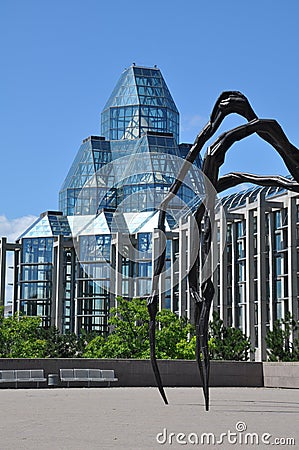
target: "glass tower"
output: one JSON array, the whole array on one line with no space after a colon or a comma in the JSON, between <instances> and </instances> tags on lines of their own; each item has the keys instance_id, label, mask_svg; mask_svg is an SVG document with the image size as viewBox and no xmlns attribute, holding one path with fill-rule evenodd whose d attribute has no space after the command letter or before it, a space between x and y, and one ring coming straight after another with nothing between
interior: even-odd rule
<instances>
[{"instance_id":1,"label":"glass tower","mask_svg":"<svg viewBox=\"0 0 299 450\"><path fill-rule=\"evenodd\" d=\"M179 144L179 113L161 73L157 67L147 68L133 65L124 71L103 110L101 117L101 136L90 136L83 141L66 177L59 194L59 211L44 213L20 238L22 249L19 256L18 291L14 309L29 315L41 315L44 326L55 325L63 331L71 330L80 333L80 329L107 333L109 309L114 303L117 294L129 299L135 296L144 297L150 293L153 257L152 234L157 225L158 216L157 207L166 196L192 144ZM181 211L185 205L193 205L201 183L197 171L192 169L186 178L189 182L182 186L171 206L175 212ZM178 310L178 301L173 299L170 273L164 276L165 292L161 305ZM177 242L167 236L166 265L168 269L177 252ZM169 233L178 226L178 220L168 213L166 228ZM137 258L132 256L131 244L139 252ZM201 162L199 157L194 164L200 168Z\"/></svg>"},{"instance_id":2,"label":"glass tower","mask_svg":"<svg viewBox=\"0 0 299 450\"><path fill-rule=\"evenodd\" d=\"M138 139L148 131L172 133L177 143L179 142L179 113L161 73L158 68L152 68L138 67L134 65L124 71L103 110L101 121L101 133L108 140Z\"/></svg>"},{"instance_id":3,"label":"glass tower","mask_svg":"<svg viewBox=\"0 0 299 450\"><path fill-rule=\"evenodd\" d=\"M138 67L133 65L124 71L103 110L101 118L102 122L102 136L91 136L83 141L61 189L59 199L59 209L66 215L84 215L95 214L103 209L114 211L122 203L126 211L141 211L150 210L152 206L142 194L139 196L135 194L150 188L160 192L161 201L174 180L178 172L179 158L185 158L191 146L190 144L179 144L179 113L161 73L157 67L153 68ZM95 175L101 170L99 177L103 185L111 187L103 198L98 180L87 187L86 183ZM195 196L187 188L183 188L178 195L184 203L188 203ZM200 167L200 158L196 158L196 166ZM113 167L108 164L113 162ZM160 200L156 198L156 203Z\"/></svg>"}]
</instances>

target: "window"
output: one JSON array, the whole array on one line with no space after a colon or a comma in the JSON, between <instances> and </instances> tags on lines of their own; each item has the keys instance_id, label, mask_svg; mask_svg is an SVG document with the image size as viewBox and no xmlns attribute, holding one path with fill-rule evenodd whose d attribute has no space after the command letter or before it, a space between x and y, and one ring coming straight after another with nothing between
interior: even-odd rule
<instances>
[{"instance_id":1,"label":"window","mask_svg":"<svg viewBox=\"0 0 299 450\"><path fill-rule=\"evenodd\" d=\"M281 227L281 211L277 211L275 212L274 213L274 218L275 228L277 229Z\"/></svg>"},{"instance_id":2,"label":"window","mask_svg":"<svg viewBox=\"0 0 299 450\"><path fill-rule=\"evenodd\" d=\"M243 239L242 241L238 241L237 244L237 258L244 258L245 256L245 243Z\"/></svg>"},{"instance_id":3,"label":"window","mask_svg":"<svg viewBox=\"0 0 299 450\"><path fill-rule=\"evenodd\" d=\"M275 250L278 251L282 249L283 247L282 243L283 245L282 237L281 233L279 233L275 235Z\"/></svg>"},{"instance_id":4,"label":"window","mask_svg":"<svg viewBox=\"0 0 299 450\"><path fill-rule=\"evenodd\" d=\"M276 295L277 299L281 299L282 297L282 280L280 279L276 281Z\"/></svg>"},{"instance_id":5,"label":"window","mask_svg":"<svg viewBox=\"0 0 299 450\"><path fill-rule=\"evenodd\" d=\"M240 221L242 222L237 222L237 236L238 238L244 236L245 232L244 231L244 221Z\"/></svg>"},{"instance_id":6,"label":"window","mask_svg":"<svg viewBox=\"0 0 299 450\"><path fill-rule=\"evenodd\" d=\"M152 263L150 262L139 262L138 265L138 277L145 277L150 278L152 275Z\"/></svg>"},{"instance_id":7,"label":"window","mask_svg":"<svg viewBox=\"0 0 299 450\"><path fill-rule=\"evenodd\" d=\"M52 256L53 238L27 238L23 240L22 263L52 263Z\"/></svg>"},{"instance_id":8,"label":"window","mask_svg":"<svg viewBox=\"0 0 299 450\"><path fill-rule=\"evenodd\" d=\"M99 235L95 236L80 236L80 261L101 261L105 260L108 262L110 261L110 257L111 237L110 235Z\"/></svg>"},{"instance_id":9,"label":"window","mask_svg":"<svg viewBox=\"0 0 299 450\"><path fill-rule=\"evenodd\" d=\"M245 265L245 261L242 261L238 263L238 277L240 282L245 281L245 269L246 269Z\"/></svg>"},{"instance_id":10,"label":"window","mask_svg":"<svg viewBox=\"0 0 299 450\"><path fill-rule=\"evenodd\" d=\"M138 236L138 250L143 253L145 254L143 255L139 255L142 256L145 258L147 258L151 257L152 247L152 237L151 233L139 233Z\"/></svg>"}]
</instances>

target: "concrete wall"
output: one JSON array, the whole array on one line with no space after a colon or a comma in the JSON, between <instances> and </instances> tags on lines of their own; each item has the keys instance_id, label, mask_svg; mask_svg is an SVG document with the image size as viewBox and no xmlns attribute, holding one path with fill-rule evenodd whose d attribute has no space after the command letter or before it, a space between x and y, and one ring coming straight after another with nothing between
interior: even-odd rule
<instances>
[{"instance_id":1,"label":"concrete wall","mask_svg":"<svg viewBox=\"0 0 299 450\"><path fill-rule=\"evenodd\" d=\"M263 365L264 386L267 387L293 388L299 388L299 362L288 362L284 363L266 362Z\"/></svg>"},{"instance_id":2,"label":"concrete wall","mask_svg":"<svg viewBox=\"0 0 299 450\"><path fill-rule=\"evenodd\" d=\"M19 369L44 369L46 378L49 374L59 374L59 368L87 368L114 369L119 381L112 385L117 386L156 386L150 362L149 360L117 359L87 359L83 358L69 359L60 359L51 358L47 359L0 359L0 370ZM252 362L211 361L211 386L252 387L259 387L263 386L263 374L262 363ZM164 386L173 387L192 387L201 385L198 369L195 361L179 360L158 360L159 368ZM1 383L0 387L4 387ZM26 387L24 383L22 386Z\"/></svg>"},{"instance_id":3,"label":"concrete wall","mask_svg":"<svg viewBox=\"0 0 299 450\"><path fill-rule=\"evenodd\" d=\"M226 387L266 387L299 388L299 362L287 363L216 361L211 361L211 386ZM0 359L0 370L19 369L44 369L46 378L51 374L59 374L59 368L87 368L114 369L119 381L112 385L119 386L156 386L150 362L149 360L118 359L93 359L77 358L57 359L53 358L43 359ZM195 361L179 360L159 360L159 366L164 386L173 387L192 387L201 385L197 366ZM11 387L7 384L0 384L0 388L5 387ZM22 387L28 387L22 383ZM46 383L40 385L46 387Z\"/></svg>"}]
</instances>

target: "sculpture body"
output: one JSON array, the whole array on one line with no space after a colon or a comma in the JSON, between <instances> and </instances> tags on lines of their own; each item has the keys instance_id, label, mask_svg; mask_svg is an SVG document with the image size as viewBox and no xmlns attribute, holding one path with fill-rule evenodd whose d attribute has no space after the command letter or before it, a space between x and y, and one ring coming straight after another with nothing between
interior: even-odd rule
<instances>
[{"instance_id":1,"label":"sculpture body","mask_svg":"<svg viewBox=\"0 0 299 450\"><path fill-rule=\"evenodd\" d=\"M203 222L203 230L200 237L200 252L194 259L194 263L188 274L189 288L191 296L195 304L196 348L196 359L203 385L206 411L209 409L209 377L210 367L208 345L208 325L210 310L214 294L214 288L208 266L208 256L210 252L212 235L212 226L214 218L215 194L241 183L248 182L263 186L276 186L299 192L299 151L288 139L280 126L275 120L259 119L253 110L246 97L238 91L228 91L221 94L217 100L211 114L209 121L200 132L191 148L176 180L171 187L169 192L160 206L158 229L165 233L165 218L168 205L173 196L177 194L188 171L205 144L215 133L226 116L233 113L237 113L246 119L247 123L226 132L219 136L211 146L209 146L203 158L202 171L206 179L214 188L215 193L206 188L206 200L200 204L194 216L199 231L201 226ZM262 176L245 173L232 173L219 177L219 170L224 162L226 153L235 142L243 139L256 132L259 137L271 144L283 159L294 181L280 176ZM155 262L151 294L147 300L150 322L149 326L151 359L153 369L159 390L165 403L168 403L162 384L155 354L155 336L156 316L158 308L158 285L165 261L165 250ZM201 268L200 277L197 276Z\"/></svg>"}]
</instances>

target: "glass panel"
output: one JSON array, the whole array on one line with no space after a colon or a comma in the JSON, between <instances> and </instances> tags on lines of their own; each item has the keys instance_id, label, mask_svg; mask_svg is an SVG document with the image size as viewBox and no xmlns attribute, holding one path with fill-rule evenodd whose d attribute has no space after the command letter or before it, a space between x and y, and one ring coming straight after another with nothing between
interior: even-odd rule
<instances>
[{"instance_id":1,"label":"glass panel","mask_svg":"<svg viewBox=\"0 0 299 450\"><path fill-rule=\"evenodd\" d=\"M277 229L281 227L281 211L276 211L274 214L275 224L275 228Z\"/></svg>"},{"instance_id":2,"label":"glass panel","mask_svg":"<svg viewBox=\"0 0 299 450\"><path fill-rule=\"evenodd\" d=\"M244 221L240 222L237 222L237 237L241 237L245 234L244 231Z\"/></svg>"},{"instance_id":3,"label":"glass panel","mask_svg":"<svg viewBox=\"0 0 299 450\"><path fill-rule=\"evenodd\" d=\"M281 250L282 248L282 237L281 233L279 233L275 235L275 249L277 250Z\"/></svg>"},{"instance_id":4,"label":"glass panel","mask_svg":"<svg viewBox=\"0 0 299 450\"><path fill-rule=\"evenodd\" d=\"M150 233L139 233L138 236L138 249L139 251L145 253L141 256L144 258L151 258L152 246L152 234Z\"/></svg>"},{"instance_id":5,"label":"glass panel","mask_svg":"<svg viewBox=\"0 0 299 450\"><path fill-rule=\"evenodd\" d=\"M80 236L80 261L101 261L106 260L108 263L110 260L111 235L99 235L97 236Z\"/></svg>"},{"instance_id":6,"label":"glass panel","mask_svg":"<svg viewBox=\"0 0 299 450\"><path fill-rule=\"evenodd\" d=\"M280 279L276 281L276 295L277 299L283 298L282 297L282 279L281 281Z\"/></svg>"},{"instance_id":7,"label":"glass panel","mask_svg":"<svg viewBox=\"0 0 299 450\"><path fill-rule=\"evenodd\" d=\"M138 277L146 277L151 278L152 274L152 263L150 262L140 262L138 265Z\"/></svg>"},{"instance_id":8,"label":"glass panel","mask_svg":"<svg viewBox=\"0 0 299 450\"><path fill-rule=\"evenodd\" d=\"M35 238L33 239L27 238L23 239L22 258L22 263L47 263L52 262L52 256L53 238Z\"/></svg>"},{"instance_id":9,"label":"glass panel","mask_svg":"<svg viewBox=\"0 0 299 450\"><path fill-rule=\"evenodd\" d=\"M239 281L245 281L245 261L243 261L238 263L238 275Z\"/></svg>"},{"instance_id":10,"label":"glass panel","mask_svg":"<svg viewBox=\"0 0 299 450\"><path fill-rule=\"evenodd\" d=\"M276 275L281 275L282 273L282 260L281 256L280 256L276 258Z\"/></svg>"}]
</instances>

